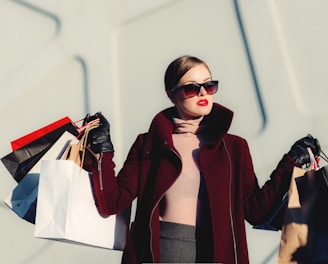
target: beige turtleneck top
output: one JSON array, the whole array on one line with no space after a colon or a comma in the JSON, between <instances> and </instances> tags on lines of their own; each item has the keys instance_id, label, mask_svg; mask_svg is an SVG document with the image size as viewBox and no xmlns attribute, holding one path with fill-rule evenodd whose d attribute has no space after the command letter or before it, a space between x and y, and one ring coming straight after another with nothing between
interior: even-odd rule
<instances>
[{"instance_id":1,"label":"beige turtleneck top","mask_svg":"<svg viewBox=\"0 0 328 264\"><path fill-rule=\"evenodd\" d=\"M177 179L167 192L161 202L161 215L160 220L170 222L192 225L196 225L198 200L199 189L201 180L198 159L199 148L205 143L205 138L197 132L201 131L199 125L203 117L195 120L187 120L187 121L175 118L173 120L175 127L172 137L174 146L180 155L182 160L182 169L181 173Z\"/></svg>"}]
</instances>

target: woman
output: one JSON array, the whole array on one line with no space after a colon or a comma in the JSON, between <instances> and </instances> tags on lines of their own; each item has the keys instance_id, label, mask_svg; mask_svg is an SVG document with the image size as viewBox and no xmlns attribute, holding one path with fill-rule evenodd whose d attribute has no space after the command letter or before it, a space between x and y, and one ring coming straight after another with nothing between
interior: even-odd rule
<instances>
[{"instance_id":1,"label":"woman","mask_svg":"<svg viewBox=\"0 0 328 264\"><path fill-rule=\"evenodd\" d=\"M293 167L310 161L306 147L310 147L317 157L321 149L317 141L311 137L305 137L295 143L287 155L285 154L265 185L259 188L246 139L227 133L234 113L223 106L213 102L213 96L218 88L218 81L213 80L209 67L200 59L190 56L183 56L173 61L168 67L165 74L165 90L174 106L164 110L155 116L147 133L139 135L131 148L123 167L115 178L113 158L114 152L109 133L109 123L100 113L86 117L86 122L99 116L102 124L97 130L90 132L89 142L91 150L99 155L98 162L86 168L94 173L92 179L98 211L105 217L119 212L130 205L134 199L138 198L135 218L130 231L122 259L122 263L193 263L197 262L234 263L248 263L248 257L244 219L252 225L260 224L281 199L288 189Z\"/></svg>"}]
</instances>

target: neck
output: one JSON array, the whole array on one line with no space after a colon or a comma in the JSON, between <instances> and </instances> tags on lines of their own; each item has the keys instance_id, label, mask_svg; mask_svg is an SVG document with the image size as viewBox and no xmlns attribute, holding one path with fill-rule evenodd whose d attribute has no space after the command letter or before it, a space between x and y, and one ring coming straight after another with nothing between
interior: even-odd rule
<instances>
[{"instance_id":1,"label":"neck","mask_svg":"<svg viewBox=\"0 0 328 264\"><path fill-rule=\"evenodd\" d=\"M200 131L201 126L199 125L203 118L203 116L200 117L196 119L185 120L177 118L173 118L174 128L174 133L178 133L176 134L183 133L187 133L198 134Z\"/></svg>"}]
</instances>

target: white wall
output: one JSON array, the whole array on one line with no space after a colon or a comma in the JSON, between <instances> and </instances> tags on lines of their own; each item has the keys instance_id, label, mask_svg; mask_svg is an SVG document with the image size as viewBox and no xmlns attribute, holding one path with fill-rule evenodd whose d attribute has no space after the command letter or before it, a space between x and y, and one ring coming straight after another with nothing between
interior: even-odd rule
<instances>
[{"instance_id":1,"label":"white wall","mask_svg":"<svg viewBox=\"0 0 328 264\"><path fill-rule=\"evenodd\" d=\"M328 58L327 15L328 2L323 0L264 0L237 1L219 0L141 0L137 1L129 0L31 0L27 1L9 0L0 0L0 114L1 130L0 157L10 152L10 141L66 115L77 121L88 112L102 111L111 123L112 136L115 146L117 167L120 168L130 146L138 133L146 130L153 116L162 109L171 105L164 92L163 77L166 66L179 55L189 54L197 56L210 64L214 78L220 80L220 88L214 99L236 111L231 132L244 136L249 142L256 171L261 185L266 180L284 152L288 151L293 142L308 133L318 137L323 148L327 152L328 139L325 132L327 126L324 120L328 110L326 102L328 91L325 87ZM33 238L33 225L21 220L2 203L0 209L0 261L7 264L70 263L119 263L121 253L112 251L43 240ZM256 231L247 225L251 263L276 263L276 255L280 232ZM2 165L0 171L0 197L1 201L13 189L16 183Z\"/></svg>"}]
</instances>

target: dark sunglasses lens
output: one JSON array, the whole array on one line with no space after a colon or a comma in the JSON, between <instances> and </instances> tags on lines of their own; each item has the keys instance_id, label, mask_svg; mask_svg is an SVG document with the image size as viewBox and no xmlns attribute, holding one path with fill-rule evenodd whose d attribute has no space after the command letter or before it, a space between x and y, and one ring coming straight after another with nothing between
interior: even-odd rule
<instances>
[{"instance_id":1,"label":"dark sunglasses lens","mask_svg":"<svg viewBox=\"0 0 328 264\"><path fill-rule=\"evenodd\" d=\"M216 93L218 89L218 81L211 81L204 83L204 85L203 85L207 93L211 95L212 94Z\"/></svg>"},{"instance_id":2,"label":"dark sunglasses lens","mask_svg":"<svg viewBox=\"0 0 328 264\"><path fill-rule=\"evenodd\" d=\"M211 95L217 92L218 88L218 81L209 81L203 84L194 83L181 86L183 93L184 98L190 98L198 95L202 86L203 86L207 93Z\"/></svg>"},{"instance_id":3,"label":"dark sunglasses lens","mask_svg":"<svg viewBox=\"0 0 328 264\"><path fill-rule=\"evenodd\" d=\"M185 97L189 98L192 97L196 96L199 93L200 87L199 85L195 83L196 84L190 84L186 85L182 88L184 88Z\"/></svg>"}]
</instances>

